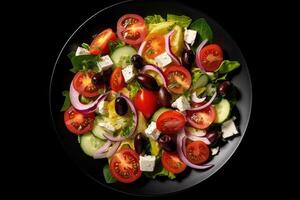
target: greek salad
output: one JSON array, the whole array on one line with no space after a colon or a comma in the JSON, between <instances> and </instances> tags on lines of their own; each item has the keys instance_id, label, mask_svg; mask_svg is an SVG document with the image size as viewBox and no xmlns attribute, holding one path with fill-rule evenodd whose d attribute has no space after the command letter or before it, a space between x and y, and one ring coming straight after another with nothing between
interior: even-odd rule
<instances>
[{"instance_id":1,"label":"greek salad","mask_svg":"<svg viewBox=\"0 0 300 200\"><path fill-rule=\"evenodd\" d=\"M229 79L229 73L240 66L240 62L229 60L223 53L222 44L214 43L213 30L204 18L193 20L188 16L170 14L166 16L154 15L143 17L136 14L125 14L118 19L117 27L109 27L91 38L91 44L83 43L68 55L72 64L74 76L69 89L63 92L65 101L61 110L64 114L64 122L68 131L78 136L78 142L84 153L94 159L107 159L107 164L101 169L107 183L121 182L126 183L131 183L143 176L153 179L164 176L170 179L175 179L177 174L183 173L187 167L200 170L205 170L214 166L214 158L228 139L238 135L238 130L232 110L237 100L236 88Z\"/></svg>"}]
</instances>

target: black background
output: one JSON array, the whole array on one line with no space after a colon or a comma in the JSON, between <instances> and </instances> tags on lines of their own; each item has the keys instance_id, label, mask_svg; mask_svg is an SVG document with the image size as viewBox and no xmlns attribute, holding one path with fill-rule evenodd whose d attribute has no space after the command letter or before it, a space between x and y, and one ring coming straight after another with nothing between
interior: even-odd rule
<instances>
[{"instance_id":1,"label":"black background","mask_svg":"<svg viewBox=\"0 0 300 200\"><path fill-rule=\"evenodd\" d=\"M273 45L276 28L273 24L277 11L253 1L247 2L231 3L227 2L219 3L212 1L200 2L196 5L194 1L186 0L184 2L198 8L218 22L233 38L240 48L246 59L251 75L253 87L253 109L249 126L244 138L237 151L227 163L216 174L197 186L185 192L163 198L167 199L182 198L190 195L202 198L213 198L227 196L231 198L238 197L241 193L249 197L255 197L259 194L281 193L280 186L283 182L284 175L277 171L278 164L282 164L285 159L277 159L281 153L280 147L271 139L281 132L281 127L274 127L273 115L268 117L268 113L273 113L273 108L268 103L268 96L276 93L273 82L268 79L273 76L268 69L270 65L277 70L277 66L271 63L265 57L276 56L271 52ZM43 194L49 197L68 197L103 198L103 194L115 197L131 198L102 187L84 175L69 159L61 147L53 130L50 117L48 101L48 88L52 70L55 60L64 44L71 34L89 17L101 9L118 1L114 0L105 1L74 3L76 2L50 2L42 1L33 5L27 5L28 9L23 13L24 23L19 21L18 31L14 33L20 38L19 31L23 29L26 45L34 48L25 52L31 56L27 58L26 63L35 72L28 78L26 84L34 85L42 82L44 87L38 86L39 91L33 90L28 91L25 95L37 95L44 100L29 99L30 103L35 103L35 107L24 116L33 115L36 122L40 127L32 129L32 136L26 136L33 143L26 143L26 155L21 156L18 160L19 165L14 165L18 175L11 180L13 186L21 186L23 193L32 196ZM275 154L272 149L276 149Z\"/></svg>"}]
</instances>

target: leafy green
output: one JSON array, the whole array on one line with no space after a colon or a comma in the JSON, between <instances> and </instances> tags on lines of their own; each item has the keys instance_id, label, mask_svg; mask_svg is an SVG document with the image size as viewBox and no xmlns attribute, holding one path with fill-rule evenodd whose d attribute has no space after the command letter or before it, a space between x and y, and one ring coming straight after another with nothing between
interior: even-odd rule
<instances>
[{"instance_id":1,"label":"leafy green","mask_svg":"<svg viewBox=\"0 0 300 200\"><path fill-rule=\"evenodd\" d=\"M110 41L109 44L109 49L111 53L113 52L118 48L125 46L125 42L124 44L121 40L117 40L115 41Z\"/></svg>"},{"instance_id":2,"label":"leafy green","mask_svg":"<svg viewBox=\"0 0 300 200\"><path fill-rule=\"evenodd\" d=\"M221 64L219 68L216 71L221 74L224 74L232 71L240 66L240 63L238 61L234 61L224 60Z\"/></svg>"},{"instance_id":3,"label":"leafy green","mask_svg":"<svg viewBox=\"0 0 300 200\"><path fill-rule=\"evenodd\" d=\"M112 175L109 168L108 164L106 164L103 168L103 172L104 178L107 184L108 183L113 183L117 182L117 181Z\"/></svg>"},{"instance_id":4,"label":"leafy green","mask_svg":"<svg viewBox=\"0 0 300 200\"><path fill-rule=\"evenodd\" d=\"M145 172L143 173L146 177L154 179L158 176L163 177L167 177L172 180L176 178L175 174L172 174L174 173L167 171L161 164L160 159L159 157L156 161L155 168L153 172Z\"/></svg>"},{"instance_id":5,"label":"leafy green","mask_svg":"<svg viewBox=\"0 0 300 200\"><path fill-rule=\"evenodd\" d=\"M216 81L221 81L226 80L227 74L228 73L224 74L223 76L217 78Z\"/></svg>"},{"instance_id":6,"label":"leafy green","mask_svg":"<svg viewBox=\"0 0 300 200\"><path fill-rule=\"evenodd\" d=\"M172 180L176 178L175 174L173 174L173 173L168 171L164 168L161 168L163 169L159 172L153 175L154 180L156 177L157 176L166 176L170 179Z\"/></svg>"},{"instance_id":7,"label":"leafy green","mask_svg":"<svg viewBox=\"0 0 300 200\"><path fill-rule=\"evenodd\" d=\"M192 84L194 85L200 78L203 73L199 70L195 70L192 75Z\"/></svg>"},{"instance_id":8,"label":"leafy green","mask_svg":"<svg viewBox=\"0 0 300 200\"><path fill-rule=\"evenodd\" d=\"M89 44L85 43L82 43L81 46L86 49L89 50L90 48Z\"/></svg>"},{"instance_id":9,"label":"leafy green","mask_svg":"<svg viewBox=\"0 0 300 200\"><path fill-rule=\"evenodd\" d=\"M60 111L62 112L65 111L71 106L69 94L69 91L65 90L67 91L63 91L62 94L65 98L63 105Z\"/></svg>"},{"instance_id":10,"label":"leafy green","mask_svg":"<svg viewBox=\"0 0 300 200\"><path fill-rule=\"evenodd\" d=\"M167 21L172 21L176 23L178 25L184 28L186 28L191 24L192 20L190 17L184 15L178 16L180 15L167 14Z\"/></svg>"},{"instance_id":11,"label":"leafy green","mask_svg":"<svg viewBox=\"0 0 300 200\"><path fill-rule=\"evenodd\" d=\"M70 71L74 73L79 72L77 71L84 70L93 69L93 70L98 68L97 65L98 56L90 55L85 55L75 56L75 52L72 51L68 56L70 59L73 67Z\"/></svg>"},{"instance_id":12,"label":"leafy green","mask_svg":"<svg viewBox=\"0 0 300 200\"><path fill-rule=\"evenodd\" d=\"M204 18L199 18L190 25L190 29L196 30L200 36L202 40L208 39L211 42L213 38L213 33L211 28L207 22Z\"/></svg>"},{"instance_id":13,"label":"leafy green","mask_svg":"<svg viewBox=\"0 0 300 200\"><path fill-rule=\"evenodd\" d=\"M130 93L129 92L129 97L132 98L135 96L140 89L141 88L140 84L136 81L134 81L128 84Z\"/></svg>"},{"instance_id":14,"label":"leafy green","mask_svg":"<svg viewBox=\"0 0 300 200\"><path fill-rule=\"evenodd\" d=\"M147 24L154 24L162 22L163 22L167 21L160 15L152 15L150 16L146 16L144 19Z\"/></svg>"}]
</instances>

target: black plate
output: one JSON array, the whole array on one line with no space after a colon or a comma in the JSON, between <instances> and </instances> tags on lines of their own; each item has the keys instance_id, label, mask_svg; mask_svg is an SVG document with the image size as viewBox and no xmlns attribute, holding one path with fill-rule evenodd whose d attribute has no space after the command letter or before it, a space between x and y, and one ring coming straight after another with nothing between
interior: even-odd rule
<instances>
[{"instance_id":1,"label":"black plate","mask_svg":"<svg viewBox=\"0 0 300 200\"><path fill-rule=\"evenodd\" d=\"M178 2L150 1L127 1L105 8L94 15L85 22L73 33L60 52L53 70L50 88L50 105L54 126L60 140L66 151L71 158L82 170L87 175L102 185L121 192L137 195L161 195L181 191L198 184L213 174L223 166L235 151L240 143L245 133L248 123L250 117L252 100L252 90L250 76L245 59L237 45L221 26L200 11ZM190 16L194 20L203 16L208 21L211 26L214 33L214 42L220 44L226 53L229 59L240 61L241 67L233 77L232 81L237 87L240 92L241 97L237 105L239 113L239 127L241 135L228 142L221 150L219 154L210 161L216 165L214 167L206 171L186 170L186 173L182 174L175 180L157 180L141 179L132 184L106 184L102 175L102 166L108 161L104 160L94 160L83 153L77 141L77 137L66 130L63 120L63 113L59 112L64 100L60 93L64 90L68 90L73 74L69 71L71 64L67 56L70 51L74 49L83 42L89 43L93 35L108 27L115 29L117 20L125 13L135 13L144 16L154 14L160 14L164 16L168 13Z\"/></svg>"}]
</instances>

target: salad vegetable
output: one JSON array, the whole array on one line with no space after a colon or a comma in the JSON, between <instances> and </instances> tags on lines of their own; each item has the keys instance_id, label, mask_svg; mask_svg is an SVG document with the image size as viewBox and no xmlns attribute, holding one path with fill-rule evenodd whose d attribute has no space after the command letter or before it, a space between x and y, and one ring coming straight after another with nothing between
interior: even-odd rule
<instances>
[{"instance_id":1,"label":"salad vegetable","mask_svg":"<svg viewBox=\"0 0 300 200\"><path fill-rule=\"evenodd\" d=\"M228 73L240 67L240 62L231 60L223 54L222 44L213 43L213 30L204 18L193 20L188 16L169 14L165 17L156 14L143 17L136 14L125 14L119 18L116 27L108 27L97 35L90 44L84 43L74 51L70 52L68 56L73 67L70 71L74 73L69 89L62 92L65 100L61 109L64 114L64 122L68 131L78 136L80 145L84 153L92 159L107 159L108 164L103 167L104 180L108 183L120 182L125 183L131 183L143 176L153 179L163 176L170 179L176 179L176 175L183 172L189 167L200 170L206 170L214 166L214 158L222 148L228 138L237 135L238 131L231 111L237 100L235 86L228 78Z\"/></svg>"}]
</instances>

